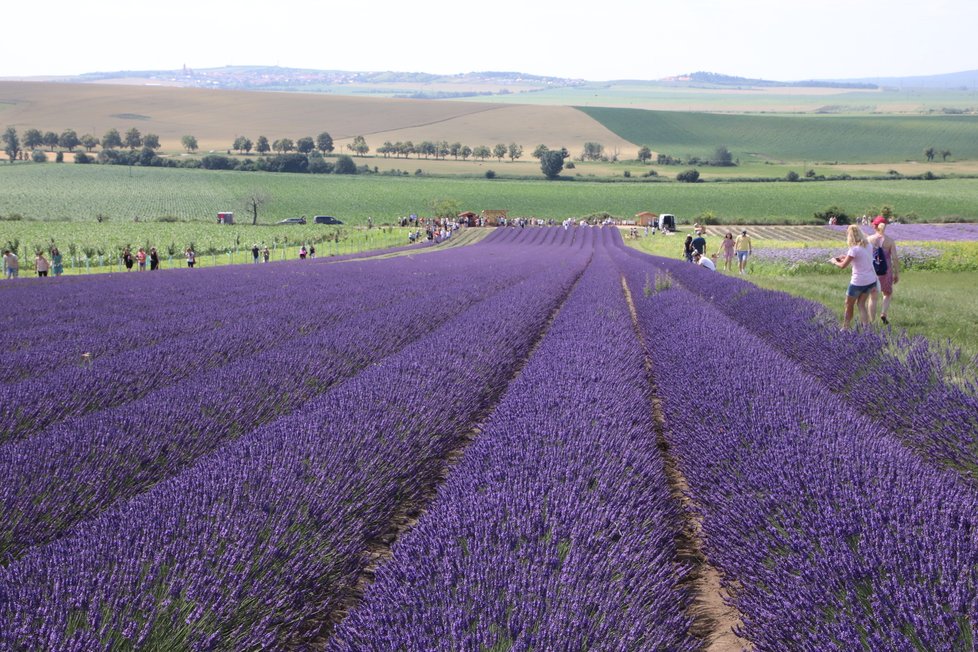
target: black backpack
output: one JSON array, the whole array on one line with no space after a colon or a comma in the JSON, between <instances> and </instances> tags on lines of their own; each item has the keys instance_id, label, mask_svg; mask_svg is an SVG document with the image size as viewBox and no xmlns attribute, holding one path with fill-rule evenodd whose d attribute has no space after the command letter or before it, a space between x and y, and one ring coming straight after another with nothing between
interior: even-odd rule
<instances>
[{"instance_id":1,"label":"black backpack","mask_svg":"<svg viewBox=\"0 0 978 652\"><path fill-rule=\"evenodd\" d=\"M873 246L873 266L876 273L879 276L885 275L888 270L888 265L882 247Z\"/></svg>"}]
</instances>

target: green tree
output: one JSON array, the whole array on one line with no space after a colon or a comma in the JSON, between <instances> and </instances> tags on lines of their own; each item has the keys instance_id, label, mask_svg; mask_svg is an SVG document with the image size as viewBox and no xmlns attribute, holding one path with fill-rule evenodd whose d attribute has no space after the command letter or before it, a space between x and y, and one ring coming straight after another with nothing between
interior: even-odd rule
<instances>
[{"instance_id":1,"label":"green tree","mask_svg":"<svg viewBox=\"0 0 978 652\"><path fill-rule=\"evenodd\" d=\"M235 151L241 152L243 150L245 141L248 140L243 136L237 136L233 142L232 147Z\"/></svg>"},{"instance_id":2,"label":"green tree","mask_svg":"<svg viewBox=\"0 0 978 652\"><path fill-rule=\"evenodd\" d=\"M363 156L367 154L370 149L362 135L354 136L353 142L347 145L347 148L358 156Z\"/></svg>"},{"instance_id":3,"label":"green tree","mask_svg":"<svg viewBox=\"0 0 978 652\"><path fill-rule=\"evenodd\" d=\"M492 150L488 146L484 145L479 145L474 148L472 153L473 157L483 160L483 161L487 158L492 155Z\"/></svg>"},{"instance_id":4,"label":"green tree","mask_svg":"<svg viewBox=\"0 0 978 652\"><path fill-rule=\"evenodd\" d=\"M11 126L8 126L2 137L4 147L4 151L7 155L10 163L12 163L17 157L21 150L20 139L15 128Z\"/></svg>"},{"instance_id":5,"label":"green tree","mask_svg":"<svg viewBox=\"0 0 978 652\"><path fill-rule=\"evenodd\" d=\"M246 153L250 153L252 149L253 145L252 141L248 138L246 136L243 140L241 149Z\"/></svg>"},{"instance_id":6,"label":"green tree","mask_svg":"<svg viewBox=\"0 0 978 652\"><path fill-rule=\"evenodd\" d=\"M312 137L301 137L296 142L296 148L298 152L305 154L312 152L315 148L315 142Z\"/></svg>"},{"instance_id":7,"label":"green tree","mask_svg":"<svg viewBox=\"0 0 978 652\"><path fill-rule=\"evenodd\" d=\"M334 173L339 174L357 174L357 168L355 163L351 157L346 155L341 155L337 157L335 166Z\"/></svg>"},{"instance_id":8,"label":"green tree","mask_svg":"<svg viewBox=\"0 0 978 652\"><path fill-rule=\"evenodd\" d=\"M77 133L72 129L65 129L59 137L58 145L62 148L68 151L73 151L80 143Z\"/></svg>"},{"instance_id":9,"label":"green tree","mask_svg":"<svg viewBox=\"0 0 978 652\"><path fill-rule=\"evenodd\" d=\"M522 146L517 144L515 142L508 144L508 155L512 162L518 159L522 156L523 152Z\"/></svg>"},{"instance_id":10,"label":"green tree","mask_svg":"<svg viewBox=\"0 0 978 652\"><path fill-rule=\"evenodd\" d=\"M99 146L99 139L91 134L86 133L80 137L80 143L89 153L95 148Z\"/></svg>"},{"instance_id":11,"label":"green tree","mask_svg":"<svg viewBox=\"0 0 978 652\"><path fill-rule=\"evenodd\" d=\"M119 132L114 128L110 128L103 136L101 142L103 149L111 150L123 147L123 142Z\"/></svg>"},{"instance_id":12,"label":"green tree","mask_svg":"<svg viewBox=\"0 0 978 652\"><path fill-rule=\"evenodd\" d=\"M507 145L503 143L498 143L493 148L493 156L500 161L506 156L508 150Z\"/></svg>"},{"instance_id":13,"label":"green tree","mask_svg":"<svg viewBox=\"0 0 978 652\"><path fill-rule=\"evenodd\" d=\"M548 179L555 179L559 177L564 165L564 161L567 156L566 148L561 150L549 150L542 155L540 159L541 166L541 170Z\"/></svg>"},{"instance_id":14,"label":"green tree","mask_svg":"<svg viewBox=\"0 0 978 652\"><path fill-rule=\"evenodd\" d=\"M652 154L651 150L648 146L644 146L639 149L638 154L638 160L643 163L647 162L651 160Z\"/></svg>"},{"instance_id":15,"label":"green tree","mask_svg":"<svg viewBox=\"0 0 978 652\"><path fill-rule=\"evenodd\" d=\"M52 131L46 131L43 136L43 143L50 151L54 151L54 148L58 146L59 139L59 135Z\"/></svg>"},{"instance_id":16,"label":"green tree","mask_svg":"<svg viewBox=\"0 0 978 652\"><path fill-rule=\"evenodd\" d=\"M713 156L710 161L711 164L715 166L733 166L733 157L726 146L721 145L716 148Z\"/></svg>"},{"instance_id":17,"label":"green tree","mask_svg":"<svg viewBox=\"0 0 978 652\"><path fill-rule=\"evenodd\" d=\"M155 152L155 150L160 149L161 146L158 134L149 133L144 136L143 141L143 146L150 149L150 150Z\"/></svg>"},{"instance_id":18,"label":"green tree","mask_svg":"<svg viewBox=\"0 0 978 652\"><path fill-rule=\"evenodd\" d=\"M140 132L137 128L133 127L127 131L123 142L125 146L132 150L142 147L142 136Z\"/></svg>"},{"instance_id":19,"label":"green tree","mask_svg":"<svg viewBox=\"0 0 978 652\"><path fill-rule=\"evenodd\" d=\"M436 153L436 148L433 142L425 140L421 142L417 147L417 153L419 158L423 155L426 160L432 155Z\"/></svg>"},{"instance_id":20,"label":"green tree","mask_svg":"<svg viewBox=\"0 0 978 652\"><path fill-rule=\"evenodd\" d=\"M534 159L535 158L539 160L542 159L543 155L550 150L548 148L545 144L539 144L533 151L531 155Z\"/></svg>"},{"instance_id":21,"label":"green tree","mask_svg":"<svg viewBox=\"0 0 978 652\"><path fill-rule=\"evenodd\" d=\"M25 131L22 138L24 148L32 150L39 148L43 145L43 134L37 129L32 128Z\"/></svg>"},{"instance_id":22,"label":"green tree","mask_svg":"<svg viewBox=\"0 0 978 652\"><path fill-rule=\"evenodd\" d=\"M467 160L467 158L473 154L472 148L467 145L463 145L460 151L460 154L463 160Z\"/></svg>"},{"instance_id":23,"label":"green tree","mask_svg":"<svg viewBox=\"0 0 978 652\"><path fill-rule=\"evenodd\" d=\"M584 143L582 155L582 159L595 161L600 160L603 156L603 145L600 143L590 141Z\"/></svg>"},{"instance_id":24,"label":"green tree","mask_svg":"<svg viewBox=\"0 0 978 652\"><path fill-rule=\"evenodd\" d=\"M255 149L258 154L266 154L271 150L268 139L264 135L260 135L256 142Z\"/></svg>"},{"instance_id":25,"label":"green tree","mask_svg":"<svg viewBox=\"0 0 978 652\"><path fill-rule=\"evenodd\" d=\"M462 151L462 144L459 142L455 142L450 145L449 150L449 154L453 156L455 160L459 160L458 159Z\"/></svg>"},{"instance_id":26,"label":"green tree","mask_svg":"<svg viewBox=\"0 0 978 652\"><path fill-rule=\"evenodd\" d=\"M324 131L317 136L316 141L316 146L318 150L324 154L331 153L334 149L333 139L329 133Z\"/></svg>"},{"instance_id":27,"label":"green tree","mask_svg":"<svg viewBox=\"0 0 978 652\"><path fill-rule=\"evenodd\" d=\"M430 201L428 207L435 217L442 218L455 218L461 210L460 206L457 200L451 199L438 199Z\"/></svg>"},{"instance_id":28,"label":"green tree","mask_svg":"<svg viewBox=\"0 0 978 652\"><path fill-rule=\"evenodd\" d=\"M198 143L196 138L192 135L184 135L181 139L181 144L187 151L189 153L195 152L198 148Z\"/></svg>"},{"instance_id":29,"label":"green tree","mask_svg":"<svg viewBox=\"0 0 978 652\"><path fill-rule=\"evenodd\" d=\"M676 176L677 181L689 183L695 183L699 181L700 173L695 169L690 169L680 173Z\"/></svg>"}]
</instances>

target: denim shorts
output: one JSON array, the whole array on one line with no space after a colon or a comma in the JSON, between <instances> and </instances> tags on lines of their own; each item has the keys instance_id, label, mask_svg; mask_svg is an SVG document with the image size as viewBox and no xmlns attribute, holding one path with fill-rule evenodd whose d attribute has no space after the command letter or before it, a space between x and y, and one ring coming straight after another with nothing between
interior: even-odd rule
<instances>
[{"instance_id":1,"label":"denim shorts","mask_svg":"<svg viewBox=\"0 0 978 652\"><path fill-rule=\"evenodd\" d=\"M857 298L864 294L871 292L877 288L877 282L874 281L873 283L862 286L858 286L850 284L847 289L846 294L848 297Z\"/></svg>"},{"instance_id":2,"label":"denim shorts","mask_svg":"<svg viewBox=\"0 0 978 652\"><path fill-rule=\"evenodd\" d=\"M745 261L750 253L747 251L737 251L737 256L740 261Z\"/></svg>"}]
</instances>

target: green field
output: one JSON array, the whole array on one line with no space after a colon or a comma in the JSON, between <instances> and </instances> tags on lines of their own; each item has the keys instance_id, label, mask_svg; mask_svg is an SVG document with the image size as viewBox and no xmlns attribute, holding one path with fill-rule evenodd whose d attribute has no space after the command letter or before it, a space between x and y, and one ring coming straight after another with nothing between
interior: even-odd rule
<instances>
[{"instance_id":1,"label":"green field","mask_svg":"<svg viewBox=\"0 0 978 652\"><path fill-rule=\"evenodd\" d=\"M584 111L621 137L636 144L646 144L655 151L685 158L689 156L710 157L717 146L725 145L735 157L744 161L755 160L833 162L889 162L922 159L924 150L930 147L950 150L956 160L978 158L978 115L935 115L931 116L877 115L856 116L826 115L734 115L586 107Z\"/></svg>"},{"instance_id":2,"label":"green field","mask_svg":"<svg viewBox=\"0 0 978 652\"><path fill-rule=\"evenodd\" d=\"M974 326L978 321L978 297L974 294L975 270L978 265L978 242L942 243L917 243L944 251L938 262L927 269L904 269L896 285L889 313L892 326L913 335L921 335L932 341L957 347L970 359L978 355L978 330ZM844 295L850 272L839 270L827 264L816 270L800 271L768 263L759 269L752 264L746 279L761 287L781 291L821 303L842 319ZM681 259L682 237L664 238L660 236L625 241L643 251L674 259ZM803 242L780 240L754 239L755 248L806 246L836 247L842 252L844 245L841 241ZM708 237L708 251L712 252L719 240L716 236Z\"/></svg>"},{"instance_id":3,"label":"green field","mask_svg":"<svg viewBox=\"0 0 978 652\"><path fill-rule=\"evenodd\" d=\"M240 222L250 222L244 212L245 199L253 192L263 193L269 200L258 220L266 225L287 217L322 214L336 215L348 225L365 224L369 215L375 224L388 223L408 214L430 215L432 202L447 199L455 201L460 210L508 209L511 215L561 219L604 212L626 219L641 211L672 212L687 224L709 213L720 222L751 224L768 223L813 223L813 213L834 204L853 214L869 213L886 204L898 215L915 215L919 221L970 221L978 218L978 179L859 181L799 183L706 183L644 182L634 179L616 182L521 180L500 179L319 175L191 170L51 163L0 165L0 216L20 215L28 220L93 221L99 213L114 221L153 221L165 216L196 222L211 222L218 211L233 210ZM25 222L0 221L0 241L12 237L13 230L25 228Z\"/></svg>"},{"instance_id":4,"label":"green field","mask_svg":"<svg viewBox=\"0 0 978 652\"><path fill-rule=\"evenodd\" d=\"M649 81L586 82L581 85L499 95L473 97L473 101L487 102L598 107L637 108L676 111L699 111L729 113L830 113L841 114L941 112L946 109L973 110L978 106L978 91L956 89L885 89L879 90L811 89L792 87L775 88L687 85Z\"/></svg>"}]
</instances>

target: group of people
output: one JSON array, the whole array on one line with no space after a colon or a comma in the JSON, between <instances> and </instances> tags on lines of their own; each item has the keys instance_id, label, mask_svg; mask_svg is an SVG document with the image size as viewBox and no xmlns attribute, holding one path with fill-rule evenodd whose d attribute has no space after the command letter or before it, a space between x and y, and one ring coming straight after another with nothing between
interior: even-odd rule
<instances>
[{"instance_id":1,"label":"group of people","mask_svg":"<svg viewBox=\"0 0 978 652\"><path fill-rule=\"evenodd\" d=\"M687 262L695 263L712 271L717 271L716 261L722 252L724 259L724 271L732 271L732 263L735 255L738 261L739 274L744 274L749 256L753 253L753 243L746 230L742 230L740 235L734 238L733 233L728 231L723 238L717 251L711 257L706 254L707 243L705 237L705 228L697 223L694 227L694 233L686 237L683 247L683 256Z\"/></svg>"},{"instance_id":2,"label":"group of people","mask_svg":"<svg viewBox=\"0 0 978 652\"><path fill-rule=\"evenodd\" d=\"M46 257L44 251L38 251L35 257L35 270L38 277L47 277L50 273L54 276L59 276L64 272L63 263L63 257L57 247L52 247L50 251L51 256L50 260ZM3 264L4 276L8 279L17 278L19 275L19 258L12 250L3 250Z\"/></svg>"},{"instance_id":3,"label":"group of people","mask_svg":"<svg viewBox=\"0 0 978 652\"><path fill-rule=\"evenodd\" d=\"M888 314L894 286L899 280L899 259L895 243L885 232L888 221L882 214L872 220L873 235L867 236L859 224L849 225L846 232L848 249L845 254L833 257L828 261L842 269L851 267L851 279L846 291L845 306L842 328L846 330L850 327L855 311L859 311L859 320L863 328L868 328L878 315L884 326L889 324ZM878 294L882 294L882 302L878 301Z\"/></svg>"},{"instance_id":4,"label":"group of people","mask_svg":"<svg viewBox=\"0 0 978 652\"><path fill-rule=\"evenodd\" d=\"M147 267L147 260L149 263L149 270L154 271L160 269L160 260L158 252L155 247L151 247L148 253L144 248L140 247L134 255L129 247L125 247L122 255L122 259L127 271L131 271L136 264L138 271L146 271ZM188 249L188 266L193 267L190 263L192 249Z\"/></svg>"}]
</instances>

